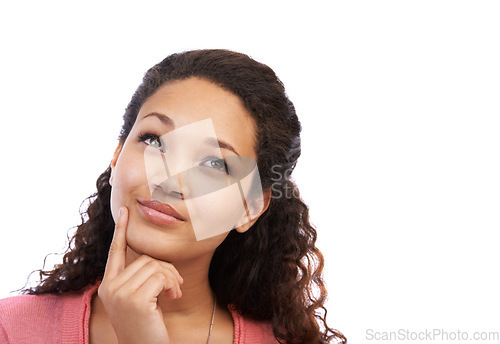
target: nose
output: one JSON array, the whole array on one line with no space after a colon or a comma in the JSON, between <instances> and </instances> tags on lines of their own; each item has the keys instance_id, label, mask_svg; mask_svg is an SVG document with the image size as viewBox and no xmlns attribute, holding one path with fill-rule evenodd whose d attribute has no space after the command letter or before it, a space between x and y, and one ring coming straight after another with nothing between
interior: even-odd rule
<instances>
[{"instance_id":1,"label":"nose","mask_svg":"<svg viewBox=\"0 0 500 344\"><path fill-rule=\"evenodd\" d=\"M144 154L146 174L152 198L157 200L163 203L180 202L185 199L186 188L182 185L180 176L178 172L189 167L189 162L186 157L186 154L178 154L181 152L172 152L167 155L163 154L155 148L147 147Z\"/></svg>"},{"instance_id":2,"label":"nose","mask_svg":"<svg viewBox=\"0 0 500 344\"><path fill-rule=\"evenodd\" d=\"M185 197L182 188L180 177L179 175L175 175L165 179L159 183L155 184L154 188L152 192L152 198L161 202L166 203L179 203L183 201Z\"/></svg>"}]
</instances>

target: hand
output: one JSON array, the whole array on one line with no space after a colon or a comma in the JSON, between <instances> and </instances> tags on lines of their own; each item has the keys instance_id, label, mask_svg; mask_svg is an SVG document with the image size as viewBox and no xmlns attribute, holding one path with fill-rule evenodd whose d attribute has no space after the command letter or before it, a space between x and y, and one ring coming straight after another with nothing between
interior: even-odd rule
<instances>
[{"instance_id":1,"label":"hand","mask_svg":"<svg viewBox=\"0 0 500 344\"><path fill-rule=\"evenodd\" d=\"M157 343L166 344L170 342L166 327L163 320L162 311L157 302L158 295L164 290L168 299L173 299L179 298L183 295L180 289L183 279L172 264L143 255L126 267L126 252L127 248L126 233L128 222L128 211L127 207L122 207L116 224L103 279L98 290L98 294L107 312L120 344Z\"/></svg>"}]
</instances>

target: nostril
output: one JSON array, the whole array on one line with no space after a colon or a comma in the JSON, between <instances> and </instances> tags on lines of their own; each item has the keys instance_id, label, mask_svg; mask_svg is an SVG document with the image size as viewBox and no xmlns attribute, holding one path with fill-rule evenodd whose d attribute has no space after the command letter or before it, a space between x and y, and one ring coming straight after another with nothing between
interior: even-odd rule
<instances>
[{"instance_id":1,"label":"nostril","mask_svg":"<svg viewBox=\"0 0 500 344\"><path fill-rule=\"evenodd\" d=\"M184 196L183 193L175 191L173 191L172 194L173 194L177 197L183 200L184 200Z\"/></svg>"},{"instance_id":2,"label":"nostril","mask_svg":"<svg viewBox=\"0 0 500 344\"><path fill-rule=\"evenodd\" d=\"M175 190L169 190L168 184L163 183L159 185L155 183L153 190L151 194L152 199L159 201L163 203L178 203L185 200L183 192Z\"/></svg>"}]
</instances>

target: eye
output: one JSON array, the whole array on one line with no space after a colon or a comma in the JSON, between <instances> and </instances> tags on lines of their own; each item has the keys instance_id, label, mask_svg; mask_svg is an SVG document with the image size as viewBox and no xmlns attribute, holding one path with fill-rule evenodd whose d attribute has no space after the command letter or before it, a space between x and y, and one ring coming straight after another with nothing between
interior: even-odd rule
<instances>
[{"instance_id":1,"label":"eye","mask_svg":"<svg viewBox=\"0 0 500 344\"><path fill-rule=\"evenodd\" d=\"M141 133L138 140L140 142L144 142L149 145L159 149L160 149L162 152L164 148L161 140L159 136L155 134L147 133Z\"/></svg>"},{"instance_id":2,"label":"eye","mask_svg":"<svg viewBox=\"0 0 500 344\"><path fill-rule=\"evenodd\" d=\"M223 159L218 158L214 157L210 157L203 162L202 165L208 167L213 168L221 172L225 173L230 174L230 171L228 166Z\"/></svg>"}]
</instances>

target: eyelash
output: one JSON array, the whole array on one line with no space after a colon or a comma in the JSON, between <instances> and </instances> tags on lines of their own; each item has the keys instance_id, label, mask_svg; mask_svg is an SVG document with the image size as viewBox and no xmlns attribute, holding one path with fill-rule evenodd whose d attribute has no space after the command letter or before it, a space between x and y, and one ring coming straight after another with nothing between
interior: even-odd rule
<instances>
[{"instance_id":1,"label":"eyelash","mask_svg":"<svg viewBox=\"0 0 500 344\"><path fill-rule=\"evenodd\" d=\"M144 133L140 132L138 140L139 142L143 142L148 139L157 139L160 143L161 147L158 148L163 152L163 144L159 136L155 134L151 133ZM208 158L214 158L213 161L221 161L224 165L225 173L230 174L231 174L231 171L224 159L220 159L212 156ZM216 169L220 171L222 171L222 170L215 168ZM206 160L203 162L209 161L211 160Z\"/></svg>"},{"instance_id":2,"label":"eyelash","mask_svg":"<svg viewBox=\"0 0 500 344\"><path fill-rule=\"evenodd\" d=\"M158 135L150 133L142 133L142 131L139 135L138 141L141 142L142 142L148 139L158 139L158 140L162 146L162 147L158 148L163 152L163 143L162 143L160 138Z\"/></svg>"}]
</instances>

